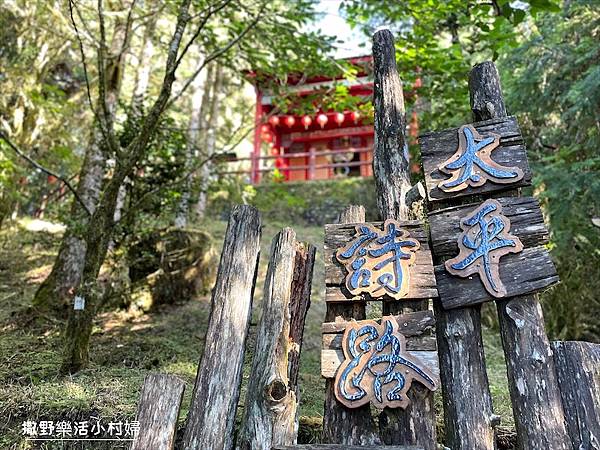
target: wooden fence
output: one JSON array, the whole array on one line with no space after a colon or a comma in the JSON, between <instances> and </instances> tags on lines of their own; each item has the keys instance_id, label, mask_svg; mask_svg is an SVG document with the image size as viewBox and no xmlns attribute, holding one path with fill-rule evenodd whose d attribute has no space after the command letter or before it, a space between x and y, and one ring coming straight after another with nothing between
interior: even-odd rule
<instances>
[{"instance_id":1,"label":"wooden fence","mask_svg":"<svg viewBox=\"0 0 600 450\"><path fill-rule=\"evenodd\" d=\"M261 223L257 211L247 205L234 208L230 218L213 295L209 326L180 449L241 449L345 449L434 450L439 442L451 449L495 449L499 416L494 414L483 349L481 325L481 301L495 300L484 293L476 275L464 280L453 278L458 288L445 286L449 276L443 268L455 250L449 225L481 202L502 208L528 256L543 255L547 234L534 200L520 197L520 190L507 187L445 195L430 176L440 165L430 171L431 157L449 130L421 136L427 192L430 202L428 217L431 236L422 233L420 247L430 259L429 268L422 258L418 275L435 272L437 285L427 286L427 276L418 278L422 295L413 295L413 301L383 299L382 315L400 318L408 346L437 352L437 360L424 362L439 367L443 401L444 436L436 437L436 415L432 392L417 382L408 391L409 406L404 409L385 407L377 417L368 404L349 409L336 398L334 376L340 360L322 369L326 377L322 444L298 445L299 360L306 314L310 300L315 247L297 242L294 230L284 229L273 239L252 366L243 411L236 426L244 354L258 266ZM541 309L535 290L555 281L545 259L542 269L551 274L542 279L535 279L536 266L511 274L510 296L495 298L499 319L519 448L547 450L574 449L600 449L600 345L580 342L548 342L545 331ZM415 221L411 203L422 198L423 187L410 185L408 162L403 154L406 141L402 86L396 68L393 36L385 29L374 34L375 90L375 143L373 167L380 216L422 230L422 223ZM138 409L140 432L132 449L173 449L184 384L174 376L151 375L145 380ZM501 131L499 154L524 151L523 143L506 112L497 70L491 61L475 66L468 77L474 130L492 129ZM339 279L326 274L327 290L338 289L328 302L323 327L323 355L335 356L340 349L343 329L353 320L366 320L366 301L351 295L340 298ZM364 207L350 206L340 213L339 224L365 224ZM522 184L528 183L526 157L519 162L524 167ZM331 256L331 241L326 241L326 267ZM349 226L328 226L339 234Z\"/></svg>"}]
</instances>

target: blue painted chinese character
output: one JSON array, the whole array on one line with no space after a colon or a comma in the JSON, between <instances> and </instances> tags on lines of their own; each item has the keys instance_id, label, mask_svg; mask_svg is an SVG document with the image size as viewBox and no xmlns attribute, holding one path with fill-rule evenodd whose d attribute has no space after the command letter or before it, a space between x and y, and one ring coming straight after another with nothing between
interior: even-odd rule
<instances>
[{"instance_id":1,"label":"blue painted chinese character","mask_svg":"<svg viewBox=\"0 0 600 450\"><path fill-rule=\"evenodd\" d=\"M437 386L433 375L424 367L423 363L405 351L405 337L397 331L397 322L392 316L383 317L381 325L374 321L360 321L347 326L343 341L345 360L340 367L336 376L336 396L339 401L350 407L357 407L372 400L375 406L382 408L386 406L393 407L406 407L408 400L406 394L413 380L417 380L431 390L435 390Z\"/></svg>"},{"instance_id":2,"label":"blue painted chinese character","mask_svg":"<svg viewBox=\"0 0 600 450\"><path fill-rule=\"evenodd\" d=\"M409 283L409 267L414 261L416 252L420 246L418 241L409 237L409 233L401 228L398 222L391 220L387 220L384 225L384 231L376 229L368 224L356 226L357 233L351 243L337 252L336 257L347 268L346 287L353 294L367 293L376 298L386 294L397 299L404 297L408 293Z\"/></svg>"},{"instance_id":3,"label":"blue painted chinese character","mask_svg":"<svg viewBox=\"0 0 600 450\"><path fill-rule=\"evenodd\" d=\"M488 200L475 210L471 216L462 220L461 225L463 232L459 240L459 256L445 262L446 269L451 273L463 277L478 273L487 291L495 297L502 297L506 295L506 289L500 280L499 271L499 262L501 257L508 253L517 253L523 250L523 246L519 238L510 234L510 221L503 215L501 204L494 200Z\"/></svg>"},{"instance_id":4,"label":"blue painted chinese character","mask_svg":"<svg viewBox=\"0 0 600 450\"><path fill-rule=\"evenodd\" d=\"M491 133L486 137L481 136L472 125L466 125L459 128L459 147L454 155L440 166L438 170L453 176L439 183L438 187L445 192L453 192L463 190L468 186L477 187L482 186L488 179L496 183L513 183L523 178L523 171L517 167L505 167L491 160L491 152L499 146L500 138L499 134Z\"/></svg>"}]
</instances>

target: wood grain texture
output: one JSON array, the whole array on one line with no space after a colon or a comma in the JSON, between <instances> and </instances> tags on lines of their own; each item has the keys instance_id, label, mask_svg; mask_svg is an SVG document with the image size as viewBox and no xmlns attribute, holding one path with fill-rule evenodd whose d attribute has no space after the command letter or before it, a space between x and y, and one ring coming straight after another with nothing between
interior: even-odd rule
<instances>
[{"instance_id":1,"label":"wood grain texture","mask_svg":"<svg viewBox=\"0 0 600 450\"><path fill-rule=\"evenodd\" d=\"M373 170L376 187L378 209L382 219L406 220L411 218L411 212L407 202L408 193L411 189L408 148L406 134L406 122L402 84L396 68L394 37L389 30L380 30L373 35L374 87L373 101L374 105L375 131ZM385 408L379 416L379 433L382 441L386 444L419 445L428 450L434 450L436 446L435 410L433 404L433 393L417 384L409 391L410 405L404 410ZM383 300L383 311L384 315L397 315L404 308L414 310L428 309L428 300L402 301Z\"/></svg>"},{"instance_id":2,"label":"wood grain texture","mask_svg":"<svg viewBox=\"0 0 600 450\"><path fill-rule=\"evenodd\" d=\"M332 377L325 380L325 396L323 420L323 441L331 444L352 445L370 445L380 443L379 437L375 434L375 425L368 405L353 409L349 409L338 402L335 396L335 384ZM330 322L353 319L359 320L366 319L365 302L346 301L341 303L327 302L325 322ZM361 223L366 221L364 206L350 205L340 212L339 223Z\"/></svg>"},{"instance_id":3,"label":"wood grain texture","mask_svg":"<svg viewBox=\"0 0 600 450\"><path fill-rule=\"evenodd\" d=\"M336 258L336 252L353 240L357 224L325 224L325 239L323 255L325 264L326 301L361 301L373 299L367 294L362 294L358 296L354 296L348 292L345 283L347 272L345 268ZM414 265L410 267L410 277L409 294L401 300L390 300L400 302L413 299L427 299L437 296L435 277L433 273L433 264L429 247L428 236L421 221L413 220L398 221L402 228L408 231L411 237L419 241L420 248L416 253ZM382 222L371 222L374 227L381 229ZM386 296L374 300L391 299Z\"/></svg>"},{"instance_id":4,"label":"wood grain texture","mask_svg":"<svg viewBox=\"0 0 600 450\"><path fill-rule=\"evenodd\" d=\"M144 450L148 449L165 450L172 450L174 446L178 417L185 386L184 382L175 376L160 374L152 374L145 377L139 402L136 419L140 425L139 433L132 444L131 450Z\"/></svg>"},{"instance_id":5,"label":"wood grain texture","mask_svg":"<svg viewBox=\"0 0 600 450\"><path fill-rule=\"evenodd\" d=\"M485 363L485 358L481 330L481 314L479 305L445 311L439 302L435 302L435 310L437 330L436 334L438 346L440 373L444 411L444 443L454 450L488 450L496 448L494 427L500 423L500 417L494 414Z\"/></svg>"},{"instance_id":6,"label":"wood grain texture","mask_svg":"<svg viewBox=\"0 0 600 450\"><path fill-rule=\"evenodd\" d=\"M564 342L557 341L551 343L554 354L554 359L565 415L567 430L571 438L573 448L578 449L600 450L600 344L570 341Z\"/></svg>"},{"instance_id":7,"label":"wood grain texture","mask_svg":"<svg viewBox=\"0 0 600 450\"><path fill-rule=\"evenodd\" d=\"M510 221L510 233L520 239L525 249L521 253L503 255L499 265L499 279L506 289L506 297L530 294L546 288L558 282L558 276L552 260L543 245L548 242L548 233L537 200L527 197L520 198L511 197L496 199L502 207L502 212ZM470 216L480 205L472 204L446 208L429 213L433 249L437 260L445 260L456 255L459 249L458 242L462 232L460 225L462 219ZM443 264L436 265L435 272L440 299L444 309L449 309L486 302L494 299L486 289L478 274L463 278L449 274Z\"/></svg>"},{"instance_id":8,"label":"wood grain texture","mask_svg":"<svg viewBox=\"0 0 600 450\"><path fill-rule=\"evenodd\" d=\"M431 311L419 311L417 312L398 315L395 318L400 327L400 332L406 337L406 347L410 354L419 358L425 358L423 360L437 377L439 373L436 354L436 342L433 333L435 326L435 320ZM343 334L349 321L337 321L322 323L321 375L325 378L335 377L338 368L344 360L342 345ZM379 324L381 319L377 320Z\"/></svg>"},{"instance_id":9,"label":"wood grain texture","mask_svg":"<svg viewBox=\"0 0 600 450\"><path fill-rule=\"evenodd\" d=\"M538 201L532 197L509 197L495 199L502 207L502 214L510 220L510 227L511 233L518 237L526 248L534 247L546 244L549 238L549 233L545 225ZM461 219L469 216L479 207L480 203L455 206L437 210L428 214L433 252L436 258L443 260L454 257L458 252L458 237L462 231L460 225Z\"/></svg>"},{"instance_id":10,"label":"wood grain texture","mask_svg":"<svg viewBox=\"0 0 600 450\"><path fill-rule=\"evenodd\" d=\"M406 194L411 188L408 155L408 145L405 134L406 128L406 118L402 83L398 74L395 56L394 38L390 30L380 30L373 35L374 84L373 101L375 111L374 122L375 133L374 138L373 171L376 188L378 209L383 219L405 219L409 217L410 211L406 203Z\"/></svg>"},{"instance_id":11,"label":"wood grain texture","mask_svg":"<svg viewBox=\"0 0 600 450\"><path fill-rule=\"evenodd\" d=\"M257 210L249 206L235 206L232 210L224 241L216 282L212 296L209 324L205 340L206 344L199 366L182 447L186 450L204 450L211 449L228 450L233 447L235 416L239 397L245 346L250 317L260 249L261 221Z\"/></svg>"},{"instance_id":12,"label":"wood grain texture","mask_svg":"<svg viewBox=\"0 0 600 450\"><path fill-rule=\"evenodd\" d=\"M500 136L500 144L492 153L493 160L502 166L519 168L523 173L523 178L511 184L500 184L489 181L479 187L469 187L457 192L445 192L438 187L439 183L449 178L447 174L440 171L438 167L446 161L457 151L459 143L458 127L441 131L425 133L418 137L420 145L428 197L431 202L440 201L446 199L485 193L495 192L531 185L531 173L528 162L525 147L516 118L512 117L499 118L473 123L473 127L482 135L493 132Z\"/></svg>"},{"instance_id":13,"label":"wood grain texture","mask_svg":"<svg viewBox=\"0 0 600 450\"><path fill-rule=\"evenodd\" d=\"M306 278L312 278L312 267L300 268L296 274L296 259L297 247L295 231L287 227L277 234L272 242L269 264L265 280L264 297L262 304L262 315L257 329L256 344L248 386L245 408L236 448L242 450L268 448L273 445L290 445L296 442L298 426L297 408L299 403L297 386L299 349L310 292L308 298L295 296L296 302L292 303L293 284L296 280L296 287L302 286L301 293L306 294L305 281L298 279L301 274ZM294 325L299 328L292 333L292 312L296 315ZM296 342L291 334L296 334Z\"/></svg>"},{"instance_id":14,"label":"wood grain texture","mask_svg":"<svg viewBox=\"0 0 600 450\"><path fill-rule=\"evenodd\" d=\"M507 363L508 380L517 432L518 448L537 450L553 448L558 450L570 448L564 422L564 416L558 392L558 385L551 357L551 350L546 336L541 308L536 295L528 295L511 299L501 299L496 302L504 352ZM476 120L496 118L506 116L506 111L498 72L493 62L487 61L474 67L469 76L469 83L471 94L471 108ZM536 264L531 260L530 265Z\"/></svg>"},{"instance_id":15,"label":"wood grain texture","mask_svg":"<svg viewBox=\"0 0 600 450\"><path fill-rule=\"evenodd\" d=\"M563 450L572 448L565 426L565 420L552 351L545 332L541 306L535 295L528 295L506 300L497 301L501 336L506 360L510 392L519 448L538 450L552 449Z\"/></svg>"}]
</instances>

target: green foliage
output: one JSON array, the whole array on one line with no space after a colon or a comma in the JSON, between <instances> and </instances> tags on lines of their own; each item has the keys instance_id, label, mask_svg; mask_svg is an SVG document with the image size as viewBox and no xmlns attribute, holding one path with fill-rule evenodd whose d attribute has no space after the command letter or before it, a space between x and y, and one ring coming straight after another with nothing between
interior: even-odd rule
<instances>
[{"instance_id":1,"label":"green foliage","mask_svg":"<svg viewBox=\"0 0 600 450\"><path fill-rule=\"evenodd\" d=\"M373 180L355 177L336 180L324 180L308 182L289 182L285 183L267 180L256 186L249 186L234 178L225 178L214 184L209 195L209 210L212 215L226 219L232 206L239 203L252 204L260 211L263 216L289 225L298 223L311 225L315 224L320 225L335 222L340 211L348 204L360 204L365 205L368 218L375 219L378 215L375 200L375 189Z\"/></svg>"},{"instance_id":2,"label":"green foliage","mask_svg":"<svg viewBox=\"0 0 600 450\"><path fill-rule=\"evenodd\" d=\"M600 128L600 70L598 64L600 53L600 9L587 1L572 2L560 15L543 14L538 17L537 28L525 43L501 60L501 65L508 104L519 117L528 145L535 178L536 194L540 199L550 223L551 235L551 252L562 281L561 285L544 295L544 306L548 331L554 338L596 340L600 339L600 327L597 318L600 313L600 301L597 294L600 290L600 228L591 221L600 216Z\"/></svg>"}]
</instances>

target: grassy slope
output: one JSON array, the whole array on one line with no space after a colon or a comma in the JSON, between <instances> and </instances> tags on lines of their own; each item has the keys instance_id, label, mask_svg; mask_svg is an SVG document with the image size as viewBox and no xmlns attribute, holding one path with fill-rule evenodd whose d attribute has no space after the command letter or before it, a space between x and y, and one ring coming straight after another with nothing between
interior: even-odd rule
<instances>
[{"instance_id":1,"label":"grassy slope","mask_svg":"<svg viewBox=\"0 0 600 450\"><path fill-rule=\"evenodd\" d=\"M160 308L154 312L138 317L117 311L103 313L97 322L92 339L91 366L73 377L61 378L57 373L60 361L60 330L63 323L52 317L34 318L27 309L36 286L48 272L59 241L58 237L41 232L33 233L15 227L0 232L0 428L0 448L33 448L20 437L20 427L23 420L85 420L92 414L106 419L133 419L140 389L145 375L152 372L166 372L178 375L186 382L187 388L181 418L182 422L187 413L197 365L203 346L209 311L209 298L205 297ZM313 286L312 304L308 314L301 365L301 415L306 426L301 428L302 440L314 439L314 433L308 425L318 423L322 413L324 383L319 374L320 328L325 312L323 297L323 261L318 254ZM503 356L498 336L486 330L485 339L490 381L496 409L506 427L512 423ZM264 223L261 259L252 324L255 325L260 315L260 301L271 239L283 225L275 223ZM295 226L299 238L322 248L322 228ZM217 249L221 245L226 222L213 221L205 225L214 236ZM251 356L247 355L245 379L248 375ZM255 342L251 334L250 343ZM66 448L60 446L46 448Z\"/></svg>"}]
</instances>

